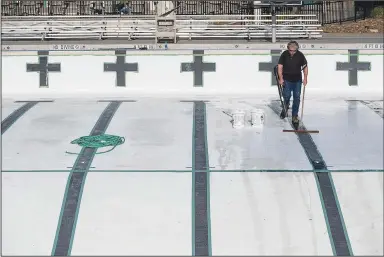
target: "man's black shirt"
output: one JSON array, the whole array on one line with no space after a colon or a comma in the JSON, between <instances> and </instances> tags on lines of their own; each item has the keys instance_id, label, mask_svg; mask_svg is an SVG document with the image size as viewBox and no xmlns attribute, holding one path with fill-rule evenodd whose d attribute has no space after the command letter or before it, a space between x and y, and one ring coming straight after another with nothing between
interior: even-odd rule
<instances>
[{"instance_id":1,"label":"man's black shirt","mask_svg":"<svg viewBox=\"0 0 384 257\"><path fill-rule=\"evenodd\" d=\"M299 51L297 51L292 57L290 54L288 50L286 50L280 56L278 64L284 65L283 66L283 79L292 82L302 81L302 74L301 72L302 66L307 65L307 61L303 53Z\"/></svg>"}]
</instances>

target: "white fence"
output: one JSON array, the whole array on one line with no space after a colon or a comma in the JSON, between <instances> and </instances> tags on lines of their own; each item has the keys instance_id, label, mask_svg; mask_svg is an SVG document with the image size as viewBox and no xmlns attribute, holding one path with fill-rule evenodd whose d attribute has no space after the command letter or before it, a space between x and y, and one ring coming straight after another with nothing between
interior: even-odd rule
<instances>
[{"instance_id":1,"label":"white fence","mask_svg":"<svg viewBox=\"0 0 384 257\"><path fill-rule=\"evenodd\" d=\"M27 17L7 17L7 20L2 20L2 40L35 39L41 40L50 39L99 39L112 38L133 40L134 39L151 39L156 40L156 33L157 29L156 16L73 16L49 17L43 16ZM239 39L272 38L272 19L271 15L257 15L257 17L250 15L226 15L182 16L178 15L175 21L174 32L177 39L187 39L191 40L195 39L214 38ZM276 28L276 38L318 38L322 36L321 23L320 25L315 15L277 15Z\"/></svg>"}]
</instances>

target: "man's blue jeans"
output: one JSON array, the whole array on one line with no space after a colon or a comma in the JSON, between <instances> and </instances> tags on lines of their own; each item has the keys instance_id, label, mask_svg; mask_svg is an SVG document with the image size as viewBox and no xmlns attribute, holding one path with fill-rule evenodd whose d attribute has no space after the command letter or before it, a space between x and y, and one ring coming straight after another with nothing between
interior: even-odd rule
<instances>
[{"instance_id":1,"label":"man's blue jeans","mask_svg":"<svg viewBox=\"0 0 384 257\"><path fill-rule=\"evenodd\" d=\"M288 110L290 104L291 92L292 92L293 97L292 112L292 116L298 116L298 114L300 103L301 89L302 81L292 82L288 81L284 81L283 93L283 97L285 101L285 104Z\"/></svg>"}]
</instances>

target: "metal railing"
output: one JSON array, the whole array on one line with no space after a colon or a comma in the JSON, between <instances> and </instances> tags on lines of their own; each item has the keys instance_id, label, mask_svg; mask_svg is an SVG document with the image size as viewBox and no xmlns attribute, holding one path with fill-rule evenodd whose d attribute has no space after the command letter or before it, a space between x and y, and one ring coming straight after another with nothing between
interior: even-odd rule
<instances>
[{"instance_id":1,"label":"metal railing","mask_svg":"<svg viewBox=\"0 0 384 257\"><path fill-rule=\"evenodd\" d=\"M32 20L20 20L15 17L11 20L3 21L2 28L2 39L7 40L34 39L44 40L49 39L79 39L94 38L98 39L109 38L122 38L130 40L135 39L152 39L156 40L156 33L157 29L156 16L127 16L121 17L117 16L104 16L63 16L48 20L43 16L39 16ZM220 16L216 15L192 16L187 16L179 15L175 21L174 31L177 39L183 39L234 38L241 39L268 38L272 38L272 15L260 15L256 17L253 15L244 15ZM314 38L321 37L321 32L320 25L315 15L278 15L276 21L276 29L274 33L277 38Z\"/></svg>"},{"instance_id":2,"label":"metal railing","mask_svg":"<svg viewBox=\"0 0 384 257\"><path fill-rule=\"evenodd\" d=\"M103 1L99 0L93 1L63 0L35 0L37 1L21 0L17 1L13 0L3 0L1 12L3 17L6 19L10 16L53 16L96 15L116 15L120 14L143 15L155 15L155 1Z\"/></svg>"},{"instance_id":3,"label":"metal railing","mask_svg":"<svg viewBox=\"0 0 384 257\"><path fill-rule=\"evenodd\" d=\"M11 16L68 16L79 15L83 16L90 15L155 15L157 1L108 0L89 0L85 1L73 0L1 0L1 13L4 20ZM316 15L322 25L333 23L341 23L347 21L363 19L369 16L373 7L377 5L373 3L378 1L369 1L371 2L344 0L346 1L313 1L310 3L303 1L304 4L300 6L291 6L281 5L276 7L276 15ZM179 1L172 1L177 8L175 11L177 15L253 15L256 11L262 14L270 14L271 8L267 6L259 6L254 4L255 1L197 1L181 0Z\"/></svg>"}]
</instances>

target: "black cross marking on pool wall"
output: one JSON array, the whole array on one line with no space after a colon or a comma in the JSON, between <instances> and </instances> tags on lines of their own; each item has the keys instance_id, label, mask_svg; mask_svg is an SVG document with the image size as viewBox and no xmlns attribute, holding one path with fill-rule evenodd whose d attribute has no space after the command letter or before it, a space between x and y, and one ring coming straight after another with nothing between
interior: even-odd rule
<instances>
[{"instance_id":1,"label":"black cross marking on pool wall","mask_svg":"<svg viewBox=\"0 0 384 257\"><path fill-rule=\"evenodd\" d=\"M203 85L203 73L206 72L216 72L216 63L204 63L203 60L204 50L194 50L193 52L194 58L193 56L194 60L193 63L182 63L181 66L181 72L188 72L192 71L194 74L194 80L193 85L198 87L202 87Z\"/></svg>"},{"instance_id":2,"label":"black cross marking on pool wall","mask_svg":"<svg viewBox=\"0 0 384 257\"><path fill-rule=\"evenodd\" d=\"M138 72L138 63L125 63L125 60L126 50L117 50L115 51L116 59L116 63L104 63L104 72L116 72L116 86L119 87L125 87L126 85L126 72Z\"/></svg>"},{"instance_id":3,"label":"black cross marking on pool wall","mask_svg":"<svg viewBox=\"0 0 384 257\"><path fill-rule=\"evenodd\" d=\"M260 62L259 65L259 71L262 71L271 72L271 86L277 86L277 84L274 73L274 68L278 63L280 57L281 51L282 50L271 50L270 52L272 60L271 62Z\"/></svg>"},{"instance_id":4,"label":"black cross marking on pool wall","mask_svg":"<svg viewBox=\"0 0 384 257\"><path fill-rule=\"evenodd\" d=\"M337 62L336 69L338 71L348 71L349 85L350 86L358 86L358 71L370 71L371 69L371 63L369 62L358 62L358 50L348 50L349 54L349 62Z\"/></svg>"},{"instance_id":5,"label":"black cross marking on pool wall","mask_svg":"<svg viewBox=\"0 0 384 257\"><path fill-rule=\"evenodd\" d=\"M27 72L39 72L39 87L49 87L48 77L48 73L51 72L61 72L61 64L59 63L48 63L48 59L49 51L38 51L38 58L39 62L37 63L28 63L26 64L26 68Z\"/></svg>"}]
</instances>

